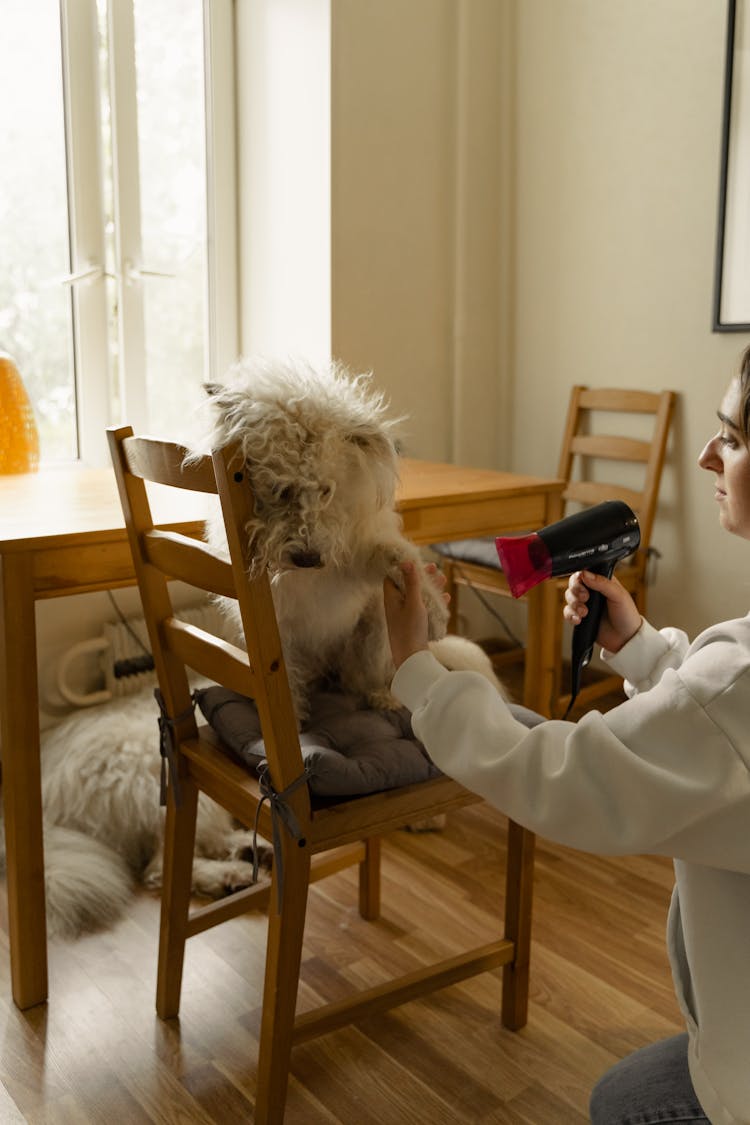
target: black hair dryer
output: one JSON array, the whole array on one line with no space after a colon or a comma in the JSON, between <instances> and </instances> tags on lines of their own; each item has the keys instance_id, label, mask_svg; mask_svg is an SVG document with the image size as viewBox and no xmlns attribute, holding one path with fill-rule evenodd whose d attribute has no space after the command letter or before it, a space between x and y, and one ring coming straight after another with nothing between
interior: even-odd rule
<instances>
[{"instance_id":1,"label":"black hair dryer","mask_svg":"<svg viewBox=\"0 0 750 1125\"><path fill-rule=\"evenodd\" d=\"M637 517L626 503L613 499L585 509L531 534L496 538L498 555L513 597L519 597L546 578L569 575L580 569L587 569L610 577L617 562L637 550L640 544L640 531ZM590 661L604 608L605 600L601 594L589 590L588 614L573 630L571 660L571 699L566 714L570 712L579 690L581 673Z\"/></svg>"}]
</instances>

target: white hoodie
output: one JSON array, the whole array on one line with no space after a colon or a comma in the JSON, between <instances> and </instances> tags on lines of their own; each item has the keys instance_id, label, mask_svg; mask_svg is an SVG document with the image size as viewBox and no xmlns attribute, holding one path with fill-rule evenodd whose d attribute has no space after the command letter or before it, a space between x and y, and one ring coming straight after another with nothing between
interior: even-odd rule
<instances>
[{"instance_id":1,"label":"white hoodie","mask_svg":"<svg viewBox=\"0 0 750 1125\"><path fill-rule=\"evenodd\" d=\"M426 651L410 656L394 677L392 691L412 712L414 730L439 768L533 831L567 846L602 854L654 853L674 857L676 881L668 923L668 947L676 989L690 1037L689 1066L696 1093L712 1125L750 1125L750 615L711 627L692 644L675 628L656 632L647 622L617 655L602 654L627 681L629 700L606 714L591 711L577 723L551 720L529 730L516 720L485 678L473 672L448 672Z\"/></svg>"}]
</instances>

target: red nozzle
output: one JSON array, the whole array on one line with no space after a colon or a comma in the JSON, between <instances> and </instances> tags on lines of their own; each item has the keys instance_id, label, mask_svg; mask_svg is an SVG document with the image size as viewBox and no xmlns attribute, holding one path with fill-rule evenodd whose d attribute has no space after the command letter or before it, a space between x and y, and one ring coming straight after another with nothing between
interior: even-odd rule
<instances>
[{"instance_id":1,"label":"red nozzle","mask_svg":"<svg viewBox=\"0 0 750 1125\"><path fill-rule=\"evenodd\" d=\"M509 537L498 537L495 541L501 567L506 576L513 597L518 598L552 574L552 558L546 544L536 532L528 535Z\"/></svg>"}]
</instances>

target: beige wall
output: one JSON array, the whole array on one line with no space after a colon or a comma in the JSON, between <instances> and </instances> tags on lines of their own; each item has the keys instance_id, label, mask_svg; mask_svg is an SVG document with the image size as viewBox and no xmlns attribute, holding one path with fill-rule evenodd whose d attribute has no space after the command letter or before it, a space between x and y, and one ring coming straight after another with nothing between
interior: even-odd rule
<instances>
[{"instance_id":1,"label":"beige wall","mask_svg":"<svg viewBox=\"0 0 750 1125\"><path fill-rule=\"evenodd\" d=\"M373 369L398 409L410 412L409 451L541 473L554 472L565 403L572 382L675 389L681 396L654 540L663 554L651 600L651 618L658 624L674 622L694 631L716 618L747 610L747 548L719 531L711 479L696 468L695 457L715 425L715 411L746 336L711 333L711 317L726 13L722 0L515 0L487 4L473 0L333 0L333 348L345 360Z\"/></svg>"},{"instance_id":2,"label":"beige wall","mask_svg":"<svg viewBox=\"0 0 750 1125\"><path fill-rule=\"evenodd\" d=\"M474 460L478 464L493 464L497 456L498 426L508 412L499 408L505 394L507 333L499 331L507 276L499 245L509 164L501 159L508 135L498 126L504 107L507 4L493 0L378 0L332 0L332 333L334 354L358 369L372 369L379 384L388 391L395 411L410 415L405 431L407 450L417 456Z\"/></svg>"}]
</instances>

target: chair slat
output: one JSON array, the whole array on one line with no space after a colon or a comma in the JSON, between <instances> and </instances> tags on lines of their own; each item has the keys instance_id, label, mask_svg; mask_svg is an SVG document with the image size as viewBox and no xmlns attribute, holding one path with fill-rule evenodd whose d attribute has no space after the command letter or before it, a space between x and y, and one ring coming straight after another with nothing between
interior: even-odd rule
<instances>
[{"instance_id":1,"label":"chair slat","mask_svg":"<svg viewBox=\"0 0 750 1125\"><path fill-rule=\"evenodd\" d=\"M570 449L571 453L611 460L647 463L652 453L652 446L650 442L630 438L622 436L606 435L577 435L571 439Z\"/></svg>"},{"instance_id":2,"label":"chair slat","mask_svg":"<svg viewBox=\"0 0 750 1125\"><path fill-rule=\"evenodd\" d=\"M165 647L193 670L237 692L250 696L256 694L255 678L247 653L228 642L196 626L185 623L175 618L170 618L163 622L162 630Z\"/></svg>"},{"instance_id":3,"label":"chair slat","mask_svg":"<svg viewBox=\"0 0 750 1125\"><path fill-rule=\"evenodd\" d=\"M563 498L566 502L570 501L590 506L609 500L620 500L624 502L638 515L643 502L643 497L642 493L626 487L604 482L578 481L571 481L563 492Z\"/></svg>"},{"instance_id":4,"label":"chair slat","mask_svg":"<svg viewBox=\"0 0 750 1125\"><path fill-rule=\"evenodd\" d=\"M656 414L663 400L663 392L653 392L613 388L582 388L578 402L578 408L596 410L635 413L647 413Z\"/></svg>"},{"instance_id":5,"label":"chair slat","mask_svg":"<svg viewBox=\"0 0 750 1125\"><path fill-rule=\"evenodd\" d=\"M189 452L186 447L151 437L132 436L124 439L121 443L127 469L133 476L164 485L216 495L217 489L212 461L209 456L185 463Z\"/></svg>"},{"instance_id":6,"label":"chair slat","mask_svg":"<svg viewBox=\"0 0 750 1125\"><path fill-rule=\"evenodd\" d=\"M237 597L230 564L214 555L207 543L175 532L153 530L143 534L143 548L146 559L169 577L180 580L209 592L232 598Z\"/></svg>"}]
</instances>

